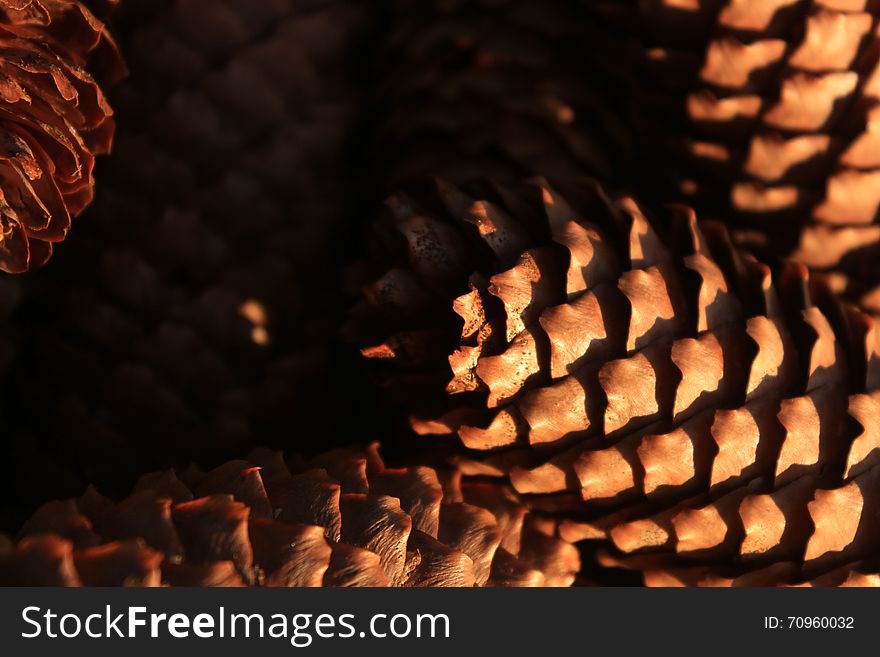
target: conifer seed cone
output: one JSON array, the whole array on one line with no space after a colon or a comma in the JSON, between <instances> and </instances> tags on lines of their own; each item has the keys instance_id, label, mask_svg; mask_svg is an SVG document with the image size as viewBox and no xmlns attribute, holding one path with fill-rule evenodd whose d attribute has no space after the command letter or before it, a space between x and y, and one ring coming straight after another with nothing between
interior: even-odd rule
<instances>
[{"instance_id":1,"label":"conifer seed cone","mask_svg":"<svg viewBox=\"0 0 880 657\"><path fill-rule=\"evenodd\" d=\"M535 174L568 177L588 173L608 180L615 172L615 156L626 139L598 89L601 70L591 59L591 51L582 47L588 15L576 0L396 0L386 4L382 23L389 25L375 59L377 75L373 112L378 118L372 127L373 153L372 167L379 169L379 187L391 191L403 182L426 175L439 175L453 182L464 182L476 176L508 181Z\"/></svg>"},{"instance_id":2,"label":"conifer seed cone","mask_svg":"<svg viewBox=\"0 0 880 657\"><path fill-rule=\"evenodd\" d=\"M630 198L610 200L595 183L555 188L539 178L519 187L486 185L458 188L435 181L392 197L376 226L373 255L378 279L366 289L349 325L391 398L409 408L416 441L444 435L459 443L454 459L467 475L506 477L532 507L563 516L562 536L605 542L604 563L645 571L648 583L797 583L840 569L841 582L862 572L862 561L880 549L880 465L878 337L875 318L836 299L825 279L794 263L770 268L734 247L722 223L698 222L693 212L681 206L651 215Z\"/></svg>"},{"instance_id":3,"label":"conifer seed cone","mask_svg":"<svg viewBox=\"0 0 880 657\"><path fill-rule=\"evenodd\" d=\"M0 5L0 189L0 271L20 273L43 265L52 254L52 244L64 240L71 225L71 218L79 215L92 200L94 189L93 171L95 156L109 152L115 127L112 111L99 83L113 83L123 76L124 66L106 26L78 0L1 0Z\"/></svg>"},{"instance_id":4,"label":"conifer seed cone","mask_svg":"<svg viewBox=\"0 0 880 657\"><path fill-rule=\"evenodd\" d=\"M207 473L191 469L179 478L172 470L143 476L128 497L115 504L91 488L79 499L47 503L25 524L19 542L0 556L0 582L19 585L170 586L570 586L580 566L576 548L553 535L555 525L530 516L511 491L500 485L463 482L454 471L438 472L428 467L387 468L373 445L365 451L336 450L308 462L291 462L290 470L279 453L258 449L248 461L231 461Z\"/></svg>"},{"instance_id":5,"label":"conifer seed cone","mask_svg":"<svg viewBox=\"0 0 880 657\"><path fill-rule=\"evenodd\" d=\"M628 123L647 147L640 161L646 183L655 185L664 199L679 197L712 216L732 223L738 242L765 253L784 253L813 269L836 272L831 284L873 309L880 308L880 269L876 266L880 245L880 104L880 5L874 0L700 0L686 4L672 0L649 0L640 2L597 3L604 30L617 44L626 44L629 58L613 45L610 50L641 74L620 76L630 79Z\"/></svg>"}]
</instances>

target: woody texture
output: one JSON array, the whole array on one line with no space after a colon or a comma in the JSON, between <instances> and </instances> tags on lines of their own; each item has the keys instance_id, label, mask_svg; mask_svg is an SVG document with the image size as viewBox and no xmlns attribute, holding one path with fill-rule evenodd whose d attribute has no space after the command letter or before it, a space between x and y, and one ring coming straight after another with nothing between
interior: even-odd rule
<instances>
[{"instance_id":1,"label":"woody texture","mask_svg":"<svg viewBox=\"0 0 880 657\"><path fill-rule=\"evenodd\" d=\"M99 83L115 83L125 72L115 44L105 25L77 0L4 0L0 5L0 141L0 270L17 274L43 265L52 254L53 244L65 240L73 218L80 214L93 199L95 157L109 152L115 127L112 110Z\"/></svg>"},{"instance_id":2,"label":"woody texture","mask_svg":"<svg viewBox=\"0 0 880 657\"><path fill-rule=\"evenodd\" d=\"M90 487L81 498L46 504L24 525L19 542L0 548L0 582L5 584L71 586L407 586L568 586L580 567L576 548L554 536L555 524L530 515L507 487L463 482L459 473L422 467L392 469L385 466L374 445L365 451L337 450L308 461L285 463L280 453L259 449L246 461L231 461L207 473L191 469L179 476L171 470L143 476L127 498L115 504Z\"/></svg>"},{"instance_id":3,"label":"woody texture","mask_svg":"<svg viewBox=\"0 0 880 657\"><path fill-rule=\"evenodd\" d=\"M0 475L0 585L122 586L557 586L634 583L652 586L880 586L880 227L880 141L880 2L870 0L345 0L0 0L0 270L0 428L8 467Z\"/></svg>"},{"instance_id":4,"label":"woody texture","mask_svg":"<svg viewBox=\"0 0 880 657\"><path fill-rule=\"evenodd\" d=\"M665 200L679 198L735 226L738 242L764 254L785 254L815 270L834 272L833 289L875 310L880 273L876 266L880 196L878 183L878 66L880 62L879 5L872 0L703 0L649 0L645 2L594 3L597 29L613 37L607 51L627 62L619 69L621 82L628 79L629 99L626 121L646 147L633 169L641 170L642 185ZM592 44L604 43L598 33Z\"/></svg>"},{"instance_id":5,"label":"woody texture","mask_svg":"<svg viewBox=\"0 0 880 657\"><path fill-rule=\"evenodd\" d=\"M648 583L794 584L827 575L836 583L862 577L860 560L876 554L878 473L876 435L877 337L874 317L836 300L825 280L792 263L773 270L734 247L721 223L698 223L693 211L676 206L654 218L630 198L610 199L592 182L562 193L541 179L516 187L458 188L435 182L419 192L394 196L375 227L379 275L353 313L353 324L364 338L363 355L374 363L377 380L409 414L415 441L447 441L454 460L467 475L506 478L531 506L563 517L562 536L600 543L599 563L640 570Z\"/></svg>"}]
</instances>

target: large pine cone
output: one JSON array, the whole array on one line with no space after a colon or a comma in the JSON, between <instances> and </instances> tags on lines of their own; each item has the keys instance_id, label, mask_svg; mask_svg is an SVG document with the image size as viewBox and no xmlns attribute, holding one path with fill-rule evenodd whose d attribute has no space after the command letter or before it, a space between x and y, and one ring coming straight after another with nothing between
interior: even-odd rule
<instances>
[{"instance_id":1,"label":"large pine cone","mask_svg":"<svg viewBox=\"0 0 880 657\"><path fill-rule=\"evenodd\" d=\"M65 239L73 217L78 216L92 200L94 189L93 171L95 156L109 152L115 126L110 107L93 73L104 83L116 82L125 71L113 40L104 25L78 0L0 0L0 134L0 270L18 274L46 263L52 252L52 244Z\"/></svg>"},{"instance_id":2,"label":"large pine cone","mask_svg":"<svg viewBox=\"0 0 880 657\"><path fill-rule=\"evenodd\" d=\"M427 467L388 469L373 446L364 452L338 449L309 462L292 463L290 471L279 453L260 450L251 455L254 464L235 460L207 473L192 470L179 479L172 470L143 476L129 497L114 504L91 488L79 499L46 504L25 524L19 543L0 557L0 579L4 584L51 585L322 586L569 586L580 566L576 548L554 536L555 524L529 515L510 490L495 484L463 483L457 472L439 472Z\"/></svg>"},{"instance_id":3,"label":"large pine cone","mask_svg":"<svg viewBox=\"0 0 880 657\"><path fill-rule=\"evenodd\" d=\"M318 444L329 432L346 433L343 425L328 422L319 399L345 395L350 376L328 382L338 369L325 348L332 331L337 283L332 254L343 247L330 239L343 229L348 207L344 145L357 108L358 84L353 78L354 51L366 22L360 3L232 0L129 0L117 12L119 37L132 72L113 97L122 128L105 177L107 184L62 256L29 280L18 322L28 328L5 402L4 421L14 435L15 471L3 504L16 508L74 492L90 482L121 493L142 472L167 466L171 459L213 464L247 453L258 435L280 442L293 426Z\"/></svg>"},{"instance_id":4,"label":"large pine cone","mask_svg":"<svg viewBox=\"0 0 880 657\"><path fill-rule=\"evenodd\" d=\"M712 216L734 223L743 245L789 255L812 268L839 271L835 286L877 308L880 302L869 293L880 281L877 257L880 252L880 228L877 224L880 201L880 106L880 39L878 29L880 6L872 0L803 2L788 0L700 0L690 3L665 0L598 4L608 22L600 29L620 43L628 42L642 75L631 80L629 119L645 145L652 144L656 151L641 158L646 181L658 184L666 199L676 194Z\"/></svg>"},{"instance_id":5,"label":"large pine cone","mask_svg":"<svg viewBox=\"0 0 880 657\"><path fill-rule=\"evenodd\" d=\"M836 300L823 279L810 278L803 267L789 264L777 272L734 249L721 223L700 223L682 206L652 221L630 198L611 202L592 183L560 194L540 179L521 188L487 186L462 189L436 183L390 199L386 216L376 226L375 264L381 275L355 310L348 330L364 339L364 353L389 392L413 411L411 423L416 433L450 435L460 440L458 462L467 474L505 476L533 507L566 515L565 537L610 540L616 548L605 559L637 568L707 565L699 572L728 580L773 563L762 583L796 581L862 558L880 547L876 518L880 496L880 435L875 426L879 411L880 349L874 318ZM621 553L655 552L650 558L624 559Z\"/></svg>"},{"instance_id":6,"label":"large pine cone","mask_svg":"<svg viewBox=\"0 0 880 657\"><path fill-rule=\"evenodd\" d=\"M590 174L608 179L615 171L613 163L625 139L606 105L598 68L590 60L591 50L583 48L585 12L577 0L395 0L387 4L381 23L389 25L376 59L377 74L371 169L378 172L379 189L395 189L400 182L427 175L438 175L457 183L479 176L499 180L515 180L538 173L565 177Z\"/></svg>"}]
</instances>

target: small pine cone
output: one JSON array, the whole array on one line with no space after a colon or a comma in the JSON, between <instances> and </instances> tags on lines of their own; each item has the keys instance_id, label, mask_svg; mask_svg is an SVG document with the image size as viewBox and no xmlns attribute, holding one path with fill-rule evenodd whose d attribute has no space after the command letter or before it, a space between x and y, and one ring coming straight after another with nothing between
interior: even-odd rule
<instances>
[{"instance_id":1,"label":"small pine cone","mask_svg":"<svg viewBox=\"0 0 880 657\"><path fill-rule=\"evenodd\" d=\"M362 338L363 351L391 396L413 410L410 423L417 434L454 436L461 444L454 459L467 475L504 476L532 507L565 516L561 536L608 542L605 563L645 570L648 582L749 581L756 570L762 583L800 582L862 560L880 548L876 519L880 497L880 391L880 347L875 319L837 300L823 279L792 263L776 272L733 247L722 224L698 221L685 207L651 220L631 198L611 201L592 183L560 193L539 179L520 188L490 186L459 189L438 182L390 199L386 217L376 226L376 266L382 273L353 312L349 332Z\"/></svg>"},{"instance_id":2,"label":"small pine cone","mask_svg":"<svg viewBox=\"0 0 880 657\"><path fill-rule=\"evenodd\" d=\"M337 283L330 253L344 248L330 241L344 229L348 208L345 144L355 116L360 86L353 76L354 51L367 24L364 3L231 0L126 0L113 17L132 74L112 95L120 123L118 139L102 180L107 184L60 258L28 280L19 315L27 327L4 421L13 438L17 481L8 484L20 507L74 494L89 482L117 495L127 490L142 472L196 460L212 466L248 452L260 435L280 440L295 423L315 443L345 428L327 423L318 399L348 394L330 349Z\"/></svg>"},{"instance_id":3,"label":"small pine cone","mask_svg":"<svg viewBox=\"0 0 880 657\"><path fill-rule=\"evenodd\" d=\"M626 42L643 74L631 80L629 118L644 144L653 144L657 152L643 158L645 180L659 184L665 199L675 194L709 214L735 223L737 241L759 251L790 254L793 259L818 270L840 270L835 285L857 299L880 282L880 269L876 266L880 245L880 138L878 134L880 87L880 5L871 0L796 2L789 0L699 0L686 5L675 0L619 3L598 3L607 21L601 29L619 44ZM880 291L865 301L880 309Z\"/></svg>"},{"instance_id":4,"label":"small pine cone","mask_svg":"<svg viewBox=\"0 0 880 657\"><path fill-rule=\"evenodd\" d=\"M73 217L78 216L91 201L94 191L93 171L95 156L109 152L115 127L112 111L97 80L110 84L123 76L124 68L108 29L78 0L0 0L0 33L4 42L0 59L0 142L0 270L16 274L41 266L51 257L53 243L65 240Z\"/></svg>"},{"instance_id":5,"label":"small pine cone","mask_svg":"<svg viewBox=\"0 0 880 657\"><path fill-rule=\"evenodd\" d=\"M462 482L459 473L422 467L387 468L373 445L365 451L337 450L308 461L286 464L279 453L257 449L249 461L231 461L207 473L192 469L179 478L172 470L143 476L126 499L114 504L91 488L79 499L51 502L40 508L22 529L20 540L0 558L0 581L6 585L170 586L570 586L580 565L576 548L554 536L556 524L530 516L508 488L494 484Z\"/></svg>"},{"instance_id":6,"label":"small pine cone","mask_svg":"<svg viewBox=\"0 0 880 657\"><path fill-rule=\"evenodd\" d=\"M439 175L453 182L463 182L477 176L506 181L537 173L565 177L589 174L607 179L614 173L613 157L626 140L612 113L606 110L603 91L599 91L599 73L588 59L591 54L582 44L584 14L577 0L395 0L388 4L382 23L389 26L377 56L376 124L373 169L379 168L379 188L392 189L416 176Z\"/></svg>"}]
</instances>

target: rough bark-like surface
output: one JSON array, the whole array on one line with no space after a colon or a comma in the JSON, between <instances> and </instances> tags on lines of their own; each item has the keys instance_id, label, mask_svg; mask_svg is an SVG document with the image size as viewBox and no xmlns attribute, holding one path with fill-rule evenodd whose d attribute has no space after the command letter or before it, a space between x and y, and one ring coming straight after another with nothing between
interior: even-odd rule
<instances>
[{"instance_id":1,"label":"rough bark-like surface","mask_svg":"<svg viewBox=\"0 0 880 657\"><path fill-rule=\"evenodd\" d=\"M825 280L794 263L772 269L734 248L721 224L700 222L683 206L654 218L628 197L611 201L594 184L559 191L540 179L519 187L489 186L461 189L437 183L392 198L376 227L376 279L352 313L350 328L392 399L409 410L416 441L443 435L459 444L455 460L467 475L506 477L531 506L566 517L565 536L607 542L606 562L644 570L651 584L656 573L681 572L682 581L800 582L869 556L880 546L876 524L880 443L872 427L880 372L875 318L835 299Z\"/></svg>"},{"instance_id":2,"label":"rough bark-like surface","mask_svg":"<svg viewBox=\"0 0 880 657\"><path fill-rule=\"evenodd\" d=\"M207 473L192 469L179 476L170 470L142 477L129 497L115 504L90 487L81 498L46 504L25 524L16 546L9 545L0 556L0 584L86 586L410 586L569 586L581 565L576 548L554 535L557 526L532 518L510 490L500 485L464 483L452 471L443 472L443 484L435 470L425 467L389 469L373 446L366 451L338 450L309 461L285 462L279 453L259 449L246 461L231 461ZM504 522L513 514L518 522Z\"/></svg>"}]
</instances>

